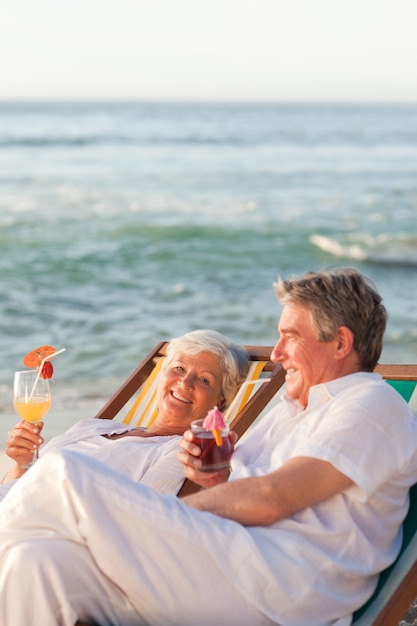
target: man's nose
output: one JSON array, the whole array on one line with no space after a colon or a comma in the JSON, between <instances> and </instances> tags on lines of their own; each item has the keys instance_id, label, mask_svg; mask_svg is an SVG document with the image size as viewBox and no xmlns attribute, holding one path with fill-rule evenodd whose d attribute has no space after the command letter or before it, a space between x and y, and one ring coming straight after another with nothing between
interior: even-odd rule
<instances>
[{"instance_id":1,"label":"man's nose","mask_svg":"<svg viewBox=\"0 0 417 626\"><path fill-rule=\"evenodd\" d=\"M278 341L273 348L270 356L270 360L275 363L279 362L284 359L283 358L283 351L281 345L281 340L278 340Z\"/></svg>"}]
</instances>

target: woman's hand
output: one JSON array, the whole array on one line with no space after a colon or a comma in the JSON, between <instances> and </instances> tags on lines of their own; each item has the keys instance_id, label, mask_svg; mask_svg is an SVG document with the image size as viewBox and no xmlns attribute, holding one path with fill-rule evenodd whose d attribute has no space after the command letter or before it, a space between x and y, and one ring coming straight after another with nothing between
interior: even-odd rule
<instances>
[{"instance_id":1,"label":"woman's hand","mask_svg":"<svg viewBox=\"0 0 417 626\"><path fill-rule=\"evenodd\" d=\"M13 475L8 477L8 479L17 478L25 472L25 467L32 462L34 453L44 441L40 434L44 425L43 421L35 424L25 421L21 421L9 431L6 443L6 453L16 464Z\"/></svg>"},{"instance_id":2,"label":"woman's hand","mask_svg":"<svg viewBox=\"0 0 417 626\"><path fill-rule=\"evenodd\" d=\"M180 445L183 451L178 454L178 458L184 467L184 474L188 479L204 488L212 487L227 481L229 476L229 469L214 472L198 471L202 464L200 457L201 453L201 448L194 443L194 433L190 430L186 430L180 443ZM239 437L232 431L229 435L234 445Z\"/></svg>"}]
</instances>

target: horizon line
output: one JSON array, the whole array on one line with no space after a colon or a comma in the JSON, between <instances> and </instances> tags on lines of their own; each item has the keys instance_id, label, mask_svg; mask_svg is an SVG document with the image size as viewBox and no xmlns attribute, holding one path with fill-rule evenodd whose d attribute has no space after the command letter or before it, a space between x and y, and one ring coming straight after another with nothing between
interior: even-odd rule
<instances>
[{"instance_id":1,"label":"horizon line","mask_svg":"<svg viewBox=\"0 0 417 626\"><path fill-rule=\"evenodd\" d=\"M75 104L166 104L207 105L211 104L216 105L328 105L372 105L417 105L417 100L369 99L276 99L215 99L211 98L205 99L167 98L142 98L132 97L120 98L102 97L98 98L78 97L0 97L0 104Z\"/></svg>"}]
</instances>

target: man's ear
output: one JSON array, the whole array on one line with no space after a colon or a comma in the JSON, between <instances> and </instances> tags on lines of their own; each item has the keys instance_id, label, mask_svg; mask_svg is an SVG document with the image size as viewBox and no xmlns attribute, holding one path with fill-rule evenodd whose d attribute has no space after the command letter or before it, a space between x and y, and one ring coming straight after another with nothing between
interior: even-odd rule
<instances>
[{"instance_id":1,"label":"man's ear","mask_svg":"<svg viewBox=\"0 0 417 626\"><path fill-rule=\"evenodd\" d=\"M352 331L348 327L344 326L340 326L338 330L337 337L337 341L336 354L337 358L343 358L352 352L354 344L354 339Z\"/></svg>"}]
</instances>

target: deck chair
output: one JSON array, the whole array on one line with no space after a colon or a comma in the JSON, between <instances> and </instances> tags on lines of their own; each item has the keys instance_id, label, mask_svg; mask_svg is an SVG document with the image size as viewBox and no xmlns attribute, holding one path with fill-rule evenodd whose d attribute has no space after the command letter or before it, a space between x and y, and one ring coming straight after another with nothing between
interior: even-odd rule
<instances>
[{"instance_id":1,"label":"deck chair","mask_svg":"<svg viewBox=\"0 0 417 626\"><path fill-rule=\"evenodd\" d=\"M353 616L352 626L397 626L412 603L417 597L417 483L410 488L410 507L403 524L403 541L400 553L394 563L380 574L378 584L374 593L365 605L356 611ZM417 365L384 365L380 364L376 369L404 398L408 402L417 396Z\"/></svg>"},{"instance_id":2,"label":"deck chair","mask_svg":"<svg viewBox=\"0 0 417 626\"><path fill-rule=\"evenodd\" d=\"M168 344L166 340L156 345L97 414L95 418L106 419L113 419L117 417L124 423L147 427L151 425L156 417L155 397L163 362ZM247 350L250 362L249 373L233 401L225 412L225 417L239 436L243 434L282 386L285 379L285 372L280 364L275 364L270 361L272 347L266 346L242 346ZM121 418L118 417L124 408L126 412Z\"/></svg>"},{"instance_id":3,"label":"deck chair","mask_svg":"<svg viewBox=\"0 0 417 626\"><path fill-rule=\"evenodd\" d=\"M117 417L124 423L139 426L149 427L156 418L157 412L155 397L160 373L165 356L168 342L164 341L156 345L99 412L95 417L102 419L113 419ZM269 358L272 351L272 346L244 346L248 353L250 362L249 372L239 391L225 413L225 417L234 431L240 436L247 430L285 382L285 372L280 364L273 364ZM178 495L183 496L197 491L199 486L186 479ZM124 408L125 412L123 418L118 417Z\"/></svg>"}]
</instances>

